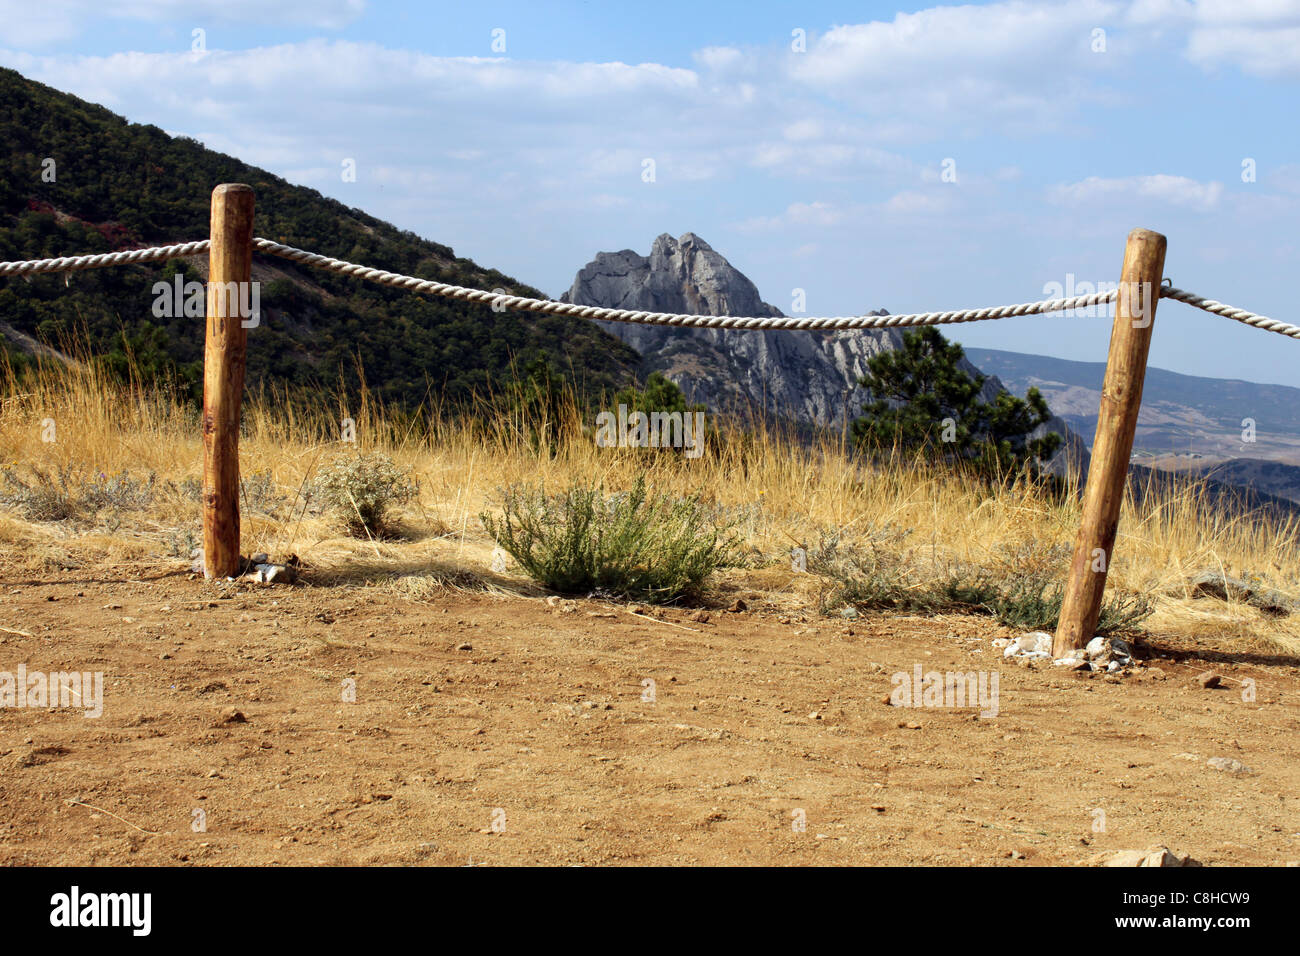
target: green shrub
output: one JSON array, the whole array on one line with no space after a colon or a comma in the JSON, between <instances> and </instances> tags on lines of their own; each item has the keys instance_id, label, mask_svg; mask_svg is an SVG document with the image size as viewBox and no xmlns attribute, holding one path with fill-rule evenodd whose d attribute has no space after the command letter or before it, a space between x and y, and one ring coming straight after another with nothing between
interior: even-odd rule
<instances>
[{"instance_id":1,"label":"green shrub","mask_svg":"<svg viewBox=\"0 0 1300 956\"><path fill-rule=\"evenodd\" d=\"M274 517L285 502L285 497L276 483L270 470L265 470L242 477L240 481L240 493L241 507L244 513L259 513Z\"/></svg>"},{"instance_id":2,"label":"green shrub","mask_svg":"<svg viewBox=\"0 0 1300 956\"><path fill-rule=\"evenodd\" d=\"M393 532L387 519L390 506L411 500L417 495L418 487L408 474L400 470L390 458L381 454L367 455L339 457L322 470L313 484L312 492L320 497L327 508L339 516L347 533L356 537L384 537Z\"/></svg>"},{"instance_id":3,"label":"green shrub","mask_svg":"<svg viewBox=\"0 0 1300 956\"><path fill-rule=\"evenodd\" d=\"M502 492L502 516L480 515L485 529L534 580L561 594L594 592L662 604L697 596L709 574L735 560L736 539L729 524L719 522L698 499L649 494L641 476L630 491L606 496L602 487L574 484L564 494L548 495L539 487L516 485Z\"/></svg>"},{"instance_id":4,"label":"green shrub","mask_svg":"<svg viewBox=\"0 0 1300 956\"><path fill-rule=\"evenodd\" d=\"M1000 623L1012 627L1030 630L1053 630L1058 623L1063 597L1063 588L1045 577L1031 576L1019 579L1001 590L989 604L990 610Z\"/></svg>"},{"instance_id":5,"label":"green shrub","mask_svg":"<svg viewBox=\"0 0 1300 956\"><path fill-rule=\"evenodd\" d=\"M152 472L143 482L124 472L110 476L103 473L87 475L83 469L66 466L46 472L33 466L26 481L13 468L1 471L0 503L15 509L28 521L60 521L92 517L104 510L139 510L147 507L154 501L158 478Z\"/></svg>"},{"instance_id":6,"label":"green shrub","mask_svg":"<svg viewBox=\"0 0 1300 956\"><path fill-rule=\"evenodd\" d=\"M925 571L910 563L910 552L901 555L894 546L902 537L879 533L868 535L865 545L849 549L833 536L808 556L808 569L832 582L821 603L825 613L848 604L863 610L888 610L925 613L951 611L990 614L1006 626L1030 630L1054 630L1058 624L1065 590L1043 556L1041 562L1017 553L1015 566L996 571L959 565ZM1095 635L1132 633L1154 610L1152 602L1141 595L1112 597L1103 603Z\"/></svg>"},{"instance_id":7,"label":"green shrub","mask_svg":"<svg viewBox=\"0 0 1300 956\"><path fill-rule=\"evenodd\" d=\"M1054 631L1058 625L1064 597L1064 586L1048 577L1035 575L1020 579L1002 591L989 605L995 617L1005 625L1024 629ZM1120 596L1104 599L1094 635L1116 635L1137 631L1139 624L1154 612L1154 604L1143 595Z\"/></svg>"},{"instance_id":8,"label":"green shrub","mask_svg":"<svg viewBox=\"0 0 1300 956\"><path fill-rule=\"evenodd\" d=\"M916 578L913 570L887 545L881 547L879 536L868 537L864 547L846 549L838 537L833 536L808 555L808 571L834 581L834 587L822 597L823 610L848 604L867 610L933 610L928 594Z\"/></svg>"}]
</instances>

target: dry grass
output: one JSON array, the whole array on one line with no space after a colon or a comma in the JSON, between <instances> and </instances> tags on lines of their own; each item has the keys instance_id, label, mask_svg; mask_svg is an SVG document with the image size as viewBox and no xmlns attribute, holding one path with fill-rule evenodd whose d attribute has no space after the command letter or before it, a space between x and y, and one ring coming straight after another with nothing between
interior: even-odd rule
<instances>
[{"instance_id":1,"label":"dry grass","mask_svg":"<svg viewBox=\"0 0 1300 956\"><path fill-rule=\"evenodd\" d=\"M805 603L816 589L789 569L791 547L813 548L832 534L849 543L889 540L901 559L926 569L965 563L1015 576L1038 564L1060 575L1079 520L1078 496L1058 496L1040 484L1022 482L990 493L979 481L904 459L868 469L832 439L809 449L763 427L745 440L721 423L721 439L701 457L596 447L590 428L572 418L548 451L539 453L525 424L486 400L478 414L451 421L424 412L434 425L415 427L367 399L349 409L336 398L306 406L268 392L254 393L246 403L240 467L244 476L270 475L244 507L243 552L297 553L320 583L396 588L414 597L438 587L530 590L513 569L501 576L490 572L493 547L477 516L497 503L501 487L529 481L559 490L575 479L603 481L608 488L627 488L643 473L652 489L694 495L733 518L750 555L750 567L727 572L722 585L765 591L777 602ZM197 414L162 391L112 383L88 364L78 367L48 366L22 380L0 368L0 466L19 476L65 471L88 476L155 475L159 492L145 509L109 505L81 518L55 522L27 521L12 508L0 507L0 543L8 566L39 572L42 568L146 560L177 567L188 534L198 536L200 510L193 488L200 476L202 449ZM1294 598L1300 567L1296 523L1215 515L1198 505L1204 490L1192 484L1154 492L1140 508L1126 501L1109 585L1117 592L1143 593L1157 601L1148 629L1300 650L1300 615L1271 619L1252 607L1189 597L1184 581L1201 567L1254 571ZM419 481L418 497L394 514L401 537L379 542L345 536L336 518L305 507L302 494L324 462L360 451L384 453ZM341 417L356 420L356 446L339 442ZM55 441L42 440L46 420L53 421Z\"/></svg>"}]
</instances>

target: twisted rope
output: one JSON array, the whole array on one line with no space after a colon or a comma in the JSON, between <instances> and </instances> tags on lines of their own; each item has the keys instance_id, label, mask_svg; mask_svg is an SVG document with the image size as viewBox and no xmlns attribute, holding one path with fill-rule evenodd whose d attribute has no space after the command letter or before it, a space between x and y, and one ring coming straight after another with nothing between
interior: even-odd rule
<instances>
[{"instance_id":1,"label":"twisted rope","mask_svg":"<svg viewBox=\"0 0 1300 956\"><path fill-rule=\"evenodd\" d=\"M9 262L0 262L0 275L24 275L78 271L117 265L157 261L186 256L208 251L210 243L208 239L180 244L92 255Z\"/></svg>"},{"instance_id":2,"label":"twisted rope","mask_svg":"<svg viewBox=\"0 0 1300 956\"><path fill-rule=\"evenodd\" d=\"M393 273L317 254L257 237L252 243L258 251L336 273L410 291L426 293L459 300L492 305L498 309L512 309L606 321L698 328L795 330L844 329L870 329L951 324L1057 312L1109 303L1118 298L1118 290L997 307L880 316L830 317L743 317L661 313L589 306L501 294ZM8 262L0 262L0 276L63 273L118 265L154 262L208 252L209 239L164 246L82 256ZM1161 286L1160 295L1257 328L1300 339L1300 327L1205 298L1171 286Z\"/></svg>"},{"instance_id":3,"label":"twisted rope","mask_svg":"<svg viewBox=\"0 0 1300 956\"><path fill-rule=\"evenodd\" d=\"M500 294L392 273L323 256L263 239L254 239L254 247L260 251L304 264L402 289L492 305L500 309L512 309L606 321L699 328L796 330L837 329L868 329L960 323L1067 310L1110 302L1119 295L1116 290L1081 296L998 307L896 315L843 317L744 317L662 313L588 306Z\"/></svg>"},{"instance_id":4,"label":"twisted rope","mask_svg":"<svg viewBox=\"0 0 1300 956\"><path fill-rule=\"evenodd\" d=\"M1238 321L1251 326L1295 338L1300 339L1300 327L1224 304L1214 300L1204 298L1171 286L1161 288L1161 296L1173 299L1217 315Z\"/></svg>"}]
</instances>

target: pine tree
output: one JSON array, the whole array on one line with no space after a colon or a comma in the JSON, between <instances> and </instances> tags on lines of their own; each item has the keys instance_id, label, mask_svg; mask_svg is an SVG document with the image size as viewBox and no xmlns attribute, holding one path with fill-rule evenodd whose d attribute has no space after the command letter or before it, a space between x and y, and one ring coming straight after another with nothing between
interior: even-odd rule
<instances>
[{"instance_id":1,"label":"pine tree","mask_svg":"<svg viewBox=\"0 0 1300 956\"><path fill-rule=\"evenodd\" d=\"M639 390L633 385L618 392L614 400L615 407L620 404L626 405L630 411L640 411L648 414L655 412L675 412L686 413L706 410L703 404L688 404L683 393L678 385L665 377L660 371L653 371L648 377L643 390Z\"/></svg>"},{"instance_id":2,"label":"pine tree","mask_svg":"<svg viewBox=\"0 0 1300 956\"><path fill-rule=\"evenodd\" d=\"M935 327L905 331L902 348L881 353L868 360L868 372L859 381L874 397L863 409L863 415L852 423L852 434L857 446L871 450L895 448L907 452L919 451L948 462L965 461L987 475L1003 475L1037 467L1038 462L1048 460L1060 446L1061 437L1053 433L1031 441L1029 434L1052 417L1045 400L1036 388L1030 388L1024 400L1002 392L993 403L982 402L979 396L987 377L982 374L970 375L959 366L965 352L959 344L948 342Z\"/></svg>"}]
</instances>

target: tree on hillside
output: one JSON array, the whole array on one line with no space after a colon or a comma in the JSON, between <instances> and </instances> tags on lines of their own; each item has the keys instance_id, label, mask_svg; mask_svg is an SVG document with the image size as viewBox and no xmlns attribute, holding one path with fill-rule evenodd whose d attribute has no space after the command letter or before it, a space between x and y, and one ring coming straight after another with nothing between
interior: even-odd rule
<instances>
[{"instance_id":1,"label":"tree on hillside","mask_svg":"<svg viewBox=\"0 0 1300 956\"><path fill-rule=\"evenodd\" d=\"M965 461L990 476L1014 473L1050 458L1061 445L1061 435L1051 434L1032 440L1028 435L1052 417L1045 400L1036 388L1030 388L1024 400L1002 392L992 404L979 399L986 377L978 372L973 376L960 367L965 352L959 344L948 342L935 327L905 331L901 348L881 353L868 360L868 372L859 382L871 392L873 400L863 407L863 415L852 423L852 435L858 447L923 452L949 462Z\"/></svg>"},{"instance_id":2,"label":"tree on hillside","mask_svg":"<svg viewBox=\"0 0 1300 956\"><path fill-rule=\"evenodd\" d=\"M547 449L553 453L558 446L560 439L568 435L576 422L576 398L572 386L554 369L545 355L534 357L508 385L505 398L516 425L527 435L530 445L536 450Z\"/></svg>"},{"instance_id":3,"label":"tree on hillside","mask_svg":"<svg viewBox=\"0 0 1300 956\"><path fill-rule=\"evenodd\" d=\"M638 390L634 384L616 393L614 401L615 408L620 404L626 405L630 411L640 411L648 414L655 412L678 412L685 413L705 410L705 406L701 404L688 405L681 389L677 384L668 379L659 370L650 373L646 380L644 389Z\"/></svg>"}]
</instances>

